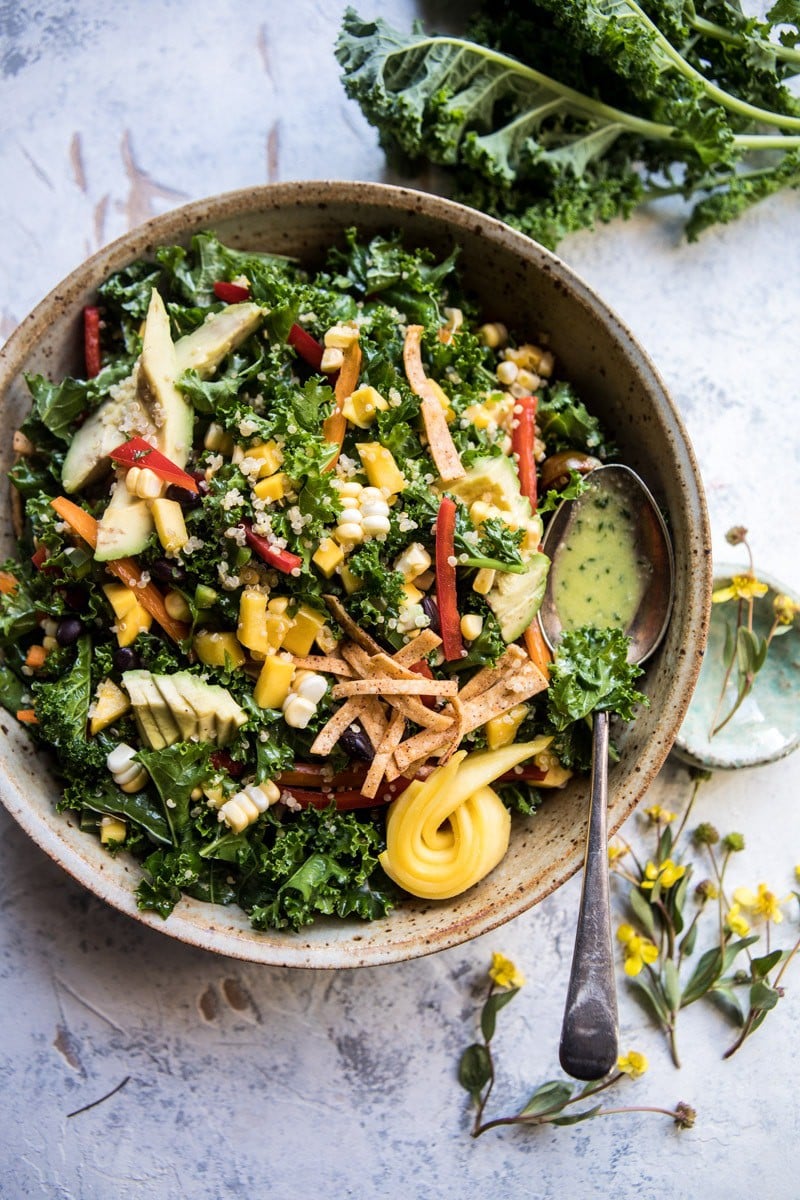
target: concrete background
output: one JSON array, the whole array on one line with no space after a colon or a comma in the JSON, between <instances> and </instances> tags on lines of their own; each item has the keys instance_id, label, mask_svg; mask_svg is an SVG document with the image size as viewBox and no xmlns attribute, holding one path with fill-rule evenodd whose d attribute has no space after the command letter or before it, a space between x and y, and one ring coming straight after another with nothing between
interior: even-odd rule
<instances>
[{"instance_id":1,"label":"concrete background","mask_svg":"<svg viewBox=\"0 0 800 1200\"><path fill-rule=\"evenodd\" d=\"M557 1046L579 891L578 879L498 933L425 960L359 971L311 973L249 966L179 945L105 907L52 864L2 811L0 823L0 1191L3 1197L55 1197L73 1200L170 1200L174 1197L537 1197L654 1197L669 1192L709 1200L757 1195L783 1200L797 1196L798 967L778 1009L736 1058L720 1061L731 1032L717 1013L698 1004L682 1015L683 1068L674 1070L660 1035L623 988L622 1041L650 1058L648 1075L613 1094L616 1104L671 1105L681 1098L699 1110L695 1130L679 1133L664 1117L633 1112L565 1129L499 1130L470 1141L468 1104L454 1077L459 1053L473 1038L490 954L498 949L515 959L529 983L500 1019L495 1114L512 1110L537 1084L557 1074ZM6 336L41 297L88 254L140 220L192 198L251 184L303 178L390 179L374 134L340 87L332 46L344 5L309 0L150 0L112 5L95 0L0 4L0 335ZM707 488L716 558L731 560L723 535L730 524L748 525L759 567L800 588L798 349L800 254L797 194L779 196L691 247L680 240L678 206L656 205L631 221L567 239L559 253L613 305L654 357L688 425ZM797 756L769 766L715 777L702 788L696 816L745 833L748 845L731 881L789 892L800 853ZM459 5L364 0L360 10L406 27L417 14L439 29L455 21ZM690 793L688 772L670 760L647 799L678 810ZM634 815L623 833L643 847L644 823ZM124 1088L99 1106L68 1117L126 1080ZM788 905L784 941L797 935L796 912Z\"/></svg>"}]
</instances>

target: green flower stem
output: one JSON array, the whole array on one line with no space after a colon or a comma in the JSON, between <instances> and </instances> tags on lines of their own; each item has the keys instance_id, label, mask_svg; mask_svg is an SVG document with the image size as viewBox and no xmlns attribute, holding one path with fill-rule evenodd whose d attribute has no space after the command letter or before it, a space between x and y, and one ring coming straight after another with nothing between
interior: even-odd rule
<instances>
[{"instance_id":1,"label":"green flower stem","mask_svg":"<svg viewBox=\"0 0 800 1200\"><path fill-rule=\"evenodd\" d=\"M706 19L693 14L685 18L689 27L702 36L709 37L729 45L737 46L744 49L746 44L743 38L733 31L724 28ZM800 51L773 41L767 38L758 38L759 43L763 46L764 50L775 54L776 58L783 61L800 65Z\"/></svg>"},{"instance_id":2,"label":"green flower stem","mask_svg":"<svg viewBox=\"0 0 800 1200\"><path fill-rule=\"evenodd\" d=\"M474 1124L471 1136L475 1138L492 1128L517 1124L536 1125L549 1123L552 1118L556 1117L568 1106L591 1098L610 1087L622 1078L623 1072L619 1071L591 1088L583 1089L568 1100L536 1114L526 1115L518 1114L511 1116L496 1118L484 1123L480 1122L479 1118L485 1106L485 1102L481 1106L480 1111Z\"/></svg>"},{"instance_id":3,"label":"green flower stem","mask_svg":"<svg viewBox=\"0 0 800 1200\"><path fill-rule=\"evenodd\" d=\"M683 834L689 817L693 809L703 778L695 779L693 790L686 808L674 836L673 848Z\"/></svg>"}]
</instances>

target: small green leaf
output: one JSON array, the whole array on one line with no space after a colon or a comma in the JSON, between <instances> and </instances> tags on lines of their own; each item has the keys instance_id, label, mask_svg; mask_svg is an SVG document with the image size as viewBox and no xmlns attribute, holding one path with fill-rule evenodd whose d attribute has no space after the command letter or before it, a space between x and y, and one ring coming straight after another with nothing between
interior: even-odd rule
<instances>
[{"instance_id":1,"label":"small green leaf","mask_svg":"<svg viewBox=\"0 0 800 1200\"><path fill-rule=\"evenodd\" d=\"M705 952L698 961L691 977L683 992L681 1000L681 1007L685 1007L696 1000L711 988L723 972L723 957L719 948L714 948Z\"/></svg>"},{"instance_id":2,"label":"small green leaf","mask_svg":"<svg viewBox=\"0 0 800 1200\"><path fill-rule=\"evenodd\" d=\"M768 954L757 958L751 959L751 973L754 980L764 979L783 956L783 950L777 949Z\"/></svg>"},{"instance_id":3,"label":"small green leaf","mask_svg":"<svg viewBox=\"0 0 800 1200\"><path fill-rule=\"evenodd\" d=\"M632 989L639 999L643 996L647 1002L644 1006L651 1015L655 1015L658 1021L664 1025L668 1024L670 1017L670 1013L665 1004L662 996L650 983L638 978L632 981Z\"/></svg>"},{"instance_id":4,"label":"small green leaf","mask_svg":"<svg viewBox=\"0 0 800 1200\"><path fill-rule=\"evenodd\" d=\"M558 1112L573 1096L573 1086L559 1080L547 1082L536 1089L525 1106L520 1112L519 1116L526 1116L540 1114L553 1110Z\"/></svg>"},{"instance_id":5,"label":"small green leaf","mask_svg":"<svg viewBox=\"0 0 800 1200\"><path fill-rule=\"evenodd\" d=\"M759 940L759 936L754 934L734 942L730 942L726 945L725 949L721 974L728 971L738 954Z\"/></svg>"},{"instance_id":6,"label":"small green leaf","mask_svg":"<svg viewBox=\"0 0 800 1200\"><path fill-rule=\"evenodd\" d=\"M682 956L687 957L693 953L697 938L698 930L698 926L695 921L689 928L686 934L680 943L679 949Z\"/></svg>"},{"instance_id":7,"label":"small green leaf","mask_svg":"<svg viewBox=\"0 0 800 1200\"><path fill-rule=\"evenodd\" d=\"M469 1092L475 1102L479 1102L482 1091L489 1082L492 1076L492 1067L489 1053L484 1044L475 1043L466 1048L461 1057L458 1068L458 1081L465 1090Z\"/></svg>"},{"instance_id":8,"label":"small green leaf","mask_svg":"<svg viewBox=\"0 0 800 1200\"><path fill-rule=\"evenodd\" d=\"M646 896L637 888L631 890L629 897L630 906L635 916L652 939L655 935L655 921L653 911L650 903Z\"/></svg>"},{"instance_id":9,"label":"small green leaf","mask_svg":"<svg viewBox=\"0 0 800 1200\"><path fill-rule=\"evenodd\" d=\"M776 1006L780 997L780 993L763 980L759 980L751 986L749 997L750 1007L756 1011L765 1012L770 1010Z\"/></svg>"},{"instance_id":10,"label":"small green leaf","mask_svg":"<svg viewBox=\"0 0 800 1200\"><path fill-rule=\"evenodd\" d=\"M486 1042L490 1042L494 1035L496 1024L496 1013L512 1000L519 990L518 988L512 988L504 991L493 992L488 998L484 1005L481 1016L481 1031Z\"/></svg>"},{"instance_id":11,"label":"small green leaf","mask_svg":"<svg viewBox=\"0 0 800 1200\"><path fill-rule=\"evenodd\" d=\"M659 861L662 862L669 858L673 843L673 837L670 825L666 825L660 835L658 851Z\"/></svg>"},{"instance_id":12,"label":"small green leaf","mask_svg":"<svg viewBox=\"0 0 800 1200\"><path fill-rule=\"evenodd\" d=\"M744 1024L744 1013L739 998L734 990L724 982L719 982L708 992L708 998L715 1003L739 1026Z\"/></svg>"},{"instance_id":13,"label":"small green leaf","mask_svg":"<svg viewBox=\"0 0 800 1200\"><path fill-rule=\"evenodd\" d=\"M684 927L683 911L688 887L691 876L691 869L688 869L671 893L669 904L670 909L676 934L680 934Z\"/></svg>"},{"instance_id":14,"label":"small green leaf","mask_svg":"<svg viewBox=\"0 0 800 1200\"><path fill-rule=\"evenodd\" d=\"M673 959L668 958L664 960L663 973L663 985L665 997L670 1008L674 1013L680 1007L681 997L681 990L678 969Z\"/></svg>"}]
</instances>

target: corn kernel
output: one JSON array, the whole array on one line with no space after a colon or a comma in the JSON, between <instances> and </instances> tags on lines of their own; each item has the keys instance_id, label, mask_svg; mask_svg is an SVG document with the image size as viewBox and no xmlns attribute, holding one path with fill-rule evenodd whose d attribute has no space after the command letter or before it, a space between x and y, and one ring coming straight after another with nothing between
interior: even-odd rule
<instances>
[{"instance_id":1,"label":"corn kernel","mask_svg":"<svg viewBox=\"0 0 800 1200\"><path fill-rule=\"evenodd\" d=\"M472 587L475 592L480 595L487 595L493 586L495 581L496 571L488 568L481 568L476 574Z\"/></svg>"},{"instance_id":2,"label":"corn kernel","mask_svg":"<svg viewBox=\"0 0 800 1200\"><path fill-rule=\"evenodd\" d=\"M491 349L498 349L506 344L508 337L508 332L506 326L499 322L491 322L481 326L478 331L478 336L483 343Z\"/></svg>"},{"instance_id":3,"label":"corn kernel","mask_svg":"<svg viewBox=\"0 0 800 1200\"><path fill-rule=\"evenodd\" d=\"M164 598L165 608L171 618L180 621L187 621L191 620L191 611L183 595L179 591L172 590L167 592Z\"/></svg>"},{"instance_id":4,"label":"corn kernel","mask_svg":"<svg viewBox=\"0 0 800 1200\"><path fill-rule=\"evenodd\" d=\"M483 627L483 618L477 614L466 614L461 618L460 625L461 634L466 641L474 641L481 634Z\"/></svg>"},{"instance_id":5,"label":"corn kernel","mask_svg":"<svg viewBox=\"0 0 800 1200\"><path fill-rule=\"evenodd\" d=\"M316 638L316 643L323 654L333 654L336 650L339 644L338 640L329 626L325 625L318 631Z\"/></svg>"},{"instance_id":6,"label":"corn kernel","mask_svg":"<svg viewBox=\"0 0 800 1200\"><path fill-rule=\"evenodd\" d=\"M516 363L507 359L498 364L496 371L496 376L499 382L504 385L511 385L516 379L519 369Z\"/></svg>"},{"instance_id":7,"label":"corn kernel","mask_svg":"<svg viewBox=\"0 0 800 1200\"><path fill-rule=\"evenodd\" d=\"M233 439L224 429L220 424L212 421L207 430L204 439L204 448L214 452L221 453L226 456L232 455L234 448L234 443Z\"/></svg>"},{"instance_id":8,"label":"corn kernel","mask_svg":"<svg viewBox=\"0 0 800 1200\"><path fill-rule=\"evenodd\" d=\"M432 559L430 555L422 544L418 542L412 542L394 562L394 569L402 573L407 581L415 580L431 566Z\"/></svg>"},{"instance_id":9,"label":"corn kernel","mask_svg":"<svg viewBox=\"0 0 800 1200\"><path fill-rule=\"evenodd\" d=\"M100 840L102 844L108 844L112 842L120 843L124 842L127 832L127 825L125 821L118 817L105 815L101 818L100 827Z\"/></svg>"}]
</instances>

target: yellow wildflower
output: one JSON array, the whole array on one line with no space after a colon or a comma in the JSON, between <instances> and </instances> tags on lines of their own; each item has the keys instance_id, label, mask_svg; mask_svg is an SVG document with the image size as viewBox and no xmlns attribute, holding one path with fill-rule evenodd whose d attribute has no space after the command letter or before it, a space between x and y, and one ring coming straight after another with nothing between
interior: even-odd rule
<instances>
[{"instance_id":1,"label":"yellow wildflower","mask_svg":"<svg viewBox=\"0 0 800 1200\"><path fill-rule=\"evenodd\" d=\"M798 882L800 882L800 864L798 864L795 868L795 877Z\"/></svg>"},{"instance_id":2,"label":"yellow wildflower","mask_svg":"<svg viewBox=\"0 0 800 1200\"><path fill-rule=\"evenodd\" d=\"M625 856L629 852L629 848L620 843L611 843L608 847L608 860L610 864Z\"/></svg>"},{"instance_id":3,"label":"yellow wildflower","mask_svg":"<svg viewBox=\"0 0 800 1200\"><path fill-rule=\"evenodd\" d=\"M712 593L712 603L722 603L732 599L749 600L757 598L766 594L768 590L768 585L760 581L750 571L742 574L733 576L728 586L719 589Z\"/></svg>"},{"instance_id":4,"label":"yellow wildflower","mask_svg":"<svg viewBox=\"0 0 800 1200\"><path fill-rule=\"evenodd\" d=\"M644 874L644 878L640 885L644 890L653 889L657 880L662 888L670 888L684 876L686 868L682 865L677 864L671 859L667 859L657 865L651 861L647 863Z\"/></svg>"},{"instance_id":5,"label":"yellow wildflower","mask_svg":"<svg viewBox=\"0 0 800 1200\"><path fill-rule=\"evenodd\" d=\"M795 601L786 594L781 593L775 595L773 602L773 607L776 619L780 625L792 625L794 617L800 614L800 604Z\"/></svg>"},{"instance_id":6,"label":"yellow wildflower","mask_svg":"<svg viewBox=\"0 0 800 1200\"><path fill-rule=\"evenodd\" d=\"M744 916L741 915L741 903L734 903L728 911L725 917L725 925L728 930L738 936L743 937L749 933L750 927L749 923Z\"/></svg>"},{"instance_id":7,"label":"yellow wildflower","mask_svg":"<svg viewBox=\"0 0 800 1200\"><path fill-rule=\"evenodd\" d=\"M499 953L495 952L492 957L492 964L489 970L489 975L495 985L501 988L522 987L525 981L524 976L511 960Z\"/></svg>"},{"instance_id":8,"label":"yellow wildflower","mask_svg":"<svg viewBox=\"0 0 800 1200\"><path fill-rule=\"evenodd\" d=\"M630 924L623 924L618 927L617 938L624 946L625 955L624 966L625 973L630 976L637 976L646 964L654 963L658 956L658 950L655 944L649 939L636 933L635 929Z\"/></svg>"},{"instance_id":9,"label":"yellow wildflower","mask_svg":"<svg viewBox=\"0 0 800 1200\"><path fill-rule=\"evenodd\" d=\"M637 1078L644 1074L648 1067L648 1061L645 1055L635 1050L630 1050L627 1054L619 1056L617 1062L617 1069L633 1078Z\"/></svg>"},{"instance_id":10,"label":"yellow wildflower","mask_svg":"<svg viewBox=\"0 0 800 1200\"><path fill-rule=\"evenodd\" d=\"M792 896L788 895L780 899L767 888L766 884L760 883L756 894L751 889L744 887L737 888L734 892L733 897L735 902L742 907L749 910L757 917L763 917L776 923L782 922L784 916L780 910L780 905L787 902Z\"/></svg>"},{"instance_id":11,"label":"yellow wildflower","mask_svg":"<svg viewBox=\"0 0 800 1200\"><path fill-rule=\"evenodd\" d=\"M647 807L644 811L653 823L668 824L676 819L676 814L663 808L658 804Z\"/></svg>"}]
</instances>

